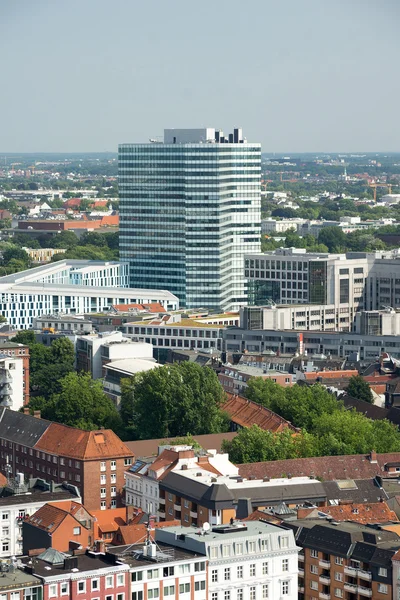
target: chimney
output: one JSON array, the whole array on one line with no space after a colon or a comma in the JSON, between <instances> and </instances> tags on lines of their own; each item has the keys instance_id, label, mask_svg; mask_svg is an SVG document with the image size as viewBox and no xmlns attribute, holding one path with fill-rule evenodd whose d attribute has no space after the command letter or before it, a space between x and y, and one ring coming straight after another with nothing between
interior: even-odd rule
<instances>
[{"instance_id":1,"label":"chimney","mask_svg":"<svg viewBox=\"0 0 400 600\"><path fill-rule=\"evenodd\" d=\"M35 410L33 414L34 417L40 419L41 417L41 411L39 410Z\"/></svg>"},{"instance_id":2,"label":"chimney","mask_svg":"<svg viewBox=\"0 0 400 600\"><path fill-rule=\"evenodd\" d=\"M370 462L376 464L377 462L377 454L375 450L371 450L369 458Z\"/></svg>"},{"instance_id":3,"label":"chimney","mask_svg":"<svg viewBox=\"0 0 400 600\"><path fill-rule=\"evenodd\" d=\"M268 482L270 481L270 477L266 476L264 477L263 478L263 482Z\"/></svg>"},{"instance_id":4,"label":"chimney","mask_svg":"<svg viewBox=\"0 0 400 600\"><path fill-rule=\"evenodd\" d=\"M240 520L245 519L250 515L253 511L251 500L250 498L239 498L238 501L236 511L236 519Z\"/></svg>"},{"instance_id":5,"label":"chimney","mask_svg":"<svg viewBox=\"0 0 400 600\"><path fill-rule=\"evenodd\" d=\"M25 407L23 408L23 412L25 415L29 415L30 414L29 407Z\"/></svg>"}]
</instances>

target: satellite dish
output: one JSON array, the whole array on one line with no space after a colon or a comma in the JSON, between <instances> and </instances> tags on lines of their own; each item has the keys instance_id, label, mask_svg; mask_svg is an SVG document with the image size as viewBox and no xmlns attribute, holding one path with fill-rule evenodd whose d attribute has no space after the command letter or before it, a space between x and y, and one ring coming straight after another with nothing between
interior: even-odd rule
<instances>
[{"instance_id":1,"label":"satellite dish","mask_svg":"<svg viewBox=\"0 0 400 600\"><path fill-rule=\"evenodd\" d=\"M203 531L207 532L208 531L209 531L211 527L209 522L205 522L203 525Z\"/></svg>"}]
</instances>

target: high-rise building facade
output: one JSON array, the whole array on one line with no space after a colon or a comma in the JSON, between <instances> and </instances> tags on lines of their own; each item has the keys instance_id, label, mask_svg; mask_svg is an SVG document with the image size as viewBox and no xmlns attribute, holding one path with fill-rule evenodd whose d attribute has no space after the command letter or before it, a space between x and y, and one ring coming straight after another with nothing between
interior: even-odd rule
<instances>
[{"instance_id":1,"label":"high-rise building facade","mask_svg":"<svg viewBox=\"0 0 400 600\"><path fill-rule=\"evenodd\" d=\"M128 262L130 282L137 287L169 290L179 298L182 307L207 307L219 310L231 310L247 303L247 289L244 274L244 255L260 251L260 234L261 230L260 203L261 144L245 142L240 128L225 138L222 132L210 128L164 130L164 143L153 141L147 144L122 144L119 148L120 230L120 260Z\"/></svg>"}]
</instances>

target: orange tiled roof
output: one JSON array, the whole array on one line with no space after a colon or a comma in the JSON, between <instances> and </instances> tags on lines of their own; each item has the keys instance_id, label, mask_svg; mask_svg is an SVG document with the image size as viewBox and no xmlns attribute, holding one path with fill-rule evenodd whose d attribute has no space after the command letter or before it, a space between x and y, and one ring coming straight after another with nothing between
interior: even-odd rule
<instances>
[{"instance_id":1,"label":"orange tiled roof","mask_svg":"<svg viewBox=\"0 0 400 600\"><path fill-rule=\"evenodd\" d=\"M390 521L398 521L396 513L389 508L386 502L376 502L378 503L350 504L322 507L318 510L330 516L336 521L352 521L364 524L382 523ZM316 508L298 509L298 519L306 518L311 515Z\"/></svg>"},{"instance_id":2,"label":"orange tiled roof","mask_svg":"<svg viewBox=\"0 0 400 600\"><path fill-rule=\"evenodd\" d=\"M116 532L120 527L126 525L126 508L121 508L117 509L113 509L101 510L92 511L92 515L96 518L95 524L95 538L99 537L99 532L106 533L112 532Z\"/></svg>"},{"instance_id":3,"label":"orange tiled roof","mask_svg":"<svg viewBox=\"0 0 400 600\"><path fill-rule=\"evenodd\" d=\"M128 544L135 544L139 543L145 539L147 535L147 525L144 523L140 524L134 524L122 526L118 529L121 537L121 541L119 543L123 545ZM153 523L153 527L157 529L160 528L174 526L180 526L181 522L178 520L174 520L170 521L160 522Z\"/></svg>"},{"instance_id":4,"label":"orange tiled roof","mask_svg":"<svg viewBox=\"0 0 400 600\"><path fill-rule=\"evenodd\" d=\"M47 452L82 460L92 460L106 458L131 457L132 453L129 449L112 430L85 431L52 422L35 445L35 449L39 449Z\"/></svg>"},{"instance_id":5,"label":"orange tiled roof","mask_svg":"<svg viewBox=\"0 0 400 600\"><path fill-rule=\"evenodd\" d=\"M32 515L26 517L24 521L34 526L51 533L55 531L68 515L68 512L53 504L46 504L40 508Z\"/></svg>"},{"instance_id":6,"label":"orange tiled roof","mask_svg":"<svg viewBox=\"0 0 400 600\"><path fill-rule=\"evenodd\" d=\"M241 396L231 394L227 393L227 400L220 408L227 413L232 421L242 427L250 427L254 424L258 425L262 429L274 432L279 432L287 428L297 432L297 430L293 425L269 409L260 405Z\"/></svg>"},{"instance_id":7,"label":"orange tiled roof","mask_svg":"<svg viewBox=\"0 0 400 600\"><path fill-rule=\"evenodd\" d=\"M305 380L313 380L317 378L322 379L348 379L359 374L357 370L336 370L332 371L323 371L315 372L303 373Z\"/></svg>"}]
</instances>

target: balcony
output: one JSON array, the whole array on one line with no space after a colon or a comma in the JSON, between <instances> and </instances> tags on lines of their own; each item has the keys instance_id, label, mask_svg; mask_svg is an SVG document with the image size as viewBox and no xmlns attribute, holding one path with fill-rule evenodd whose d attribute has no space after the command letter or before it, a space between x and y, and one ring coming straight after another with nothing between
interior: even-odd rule
<instances>
[{"instance_id":1,"label":"balcony","mask_svg":"<svg viewBox=\"0 0 400 600\"><path fill-rule=\"evenodd\" d=\"M305 589L304 586L299 586L298 589L299 593L304 593Z\"/></svg>"},{"instance_id":2,"label":"balcony","mask_svg":"<svg viewBox=\"0 0 400 600\"><path fill-rule=\"evenodd\" d=\"M165 510L159 509L158 514L160 518L165 518Z\"/></svg>"},{"instance_id":3,"label":"balcony","mask_svg":"<svg viewBox=\"0 0 400 600\"><path fill-rule=\"evenodd\" d=\"M175 511L179 511L180 513L181 509L181 505L179 504L174 504L174 507Z\"/></svg>"},{"instance_id":4,"label":"balcony","mask_svg":"<svg viewBox=\"0 0 400 600\"><path fill-rule=\"evenodd\" d=\"M159 503L161 506L161 504L165 505L165 498L160 497L159 499Z\"/></svg>"},{"instance_id":5,"label":"balcony","mask_svg":"<svg viewBox=\"0 0 400 600\"><path fill-rule=\"evenodd\" d=\"M344 589L349 592L354 593L354 594L357 593L357 585L352 584L344 582Z\"/></svg>"},{"instance_id":6,"label":"balcony","mask_svg":"<svg viewBox=\"0 0 400 600\"><path fill-rule=\"evenodd\" d=\"M298 555L298 560L302 562L304 562L304 554L300 553Z\"/></svg>"},{"instance_id":7,"label":"balcony","mask_svg":"<svg viewBox=\"0 0 400 600\"><path fill-rule=\"evenodd\" d=\"M198 514L197 515L197 511L195 511L191 510L190 512L190 516L193 518L197 518Z\"/></svg>"},{"instance_id":8,"label":"balcony","mask_svg":"<svg viewBox=\"0 0 400 600\"><path fill-rule=\"evenodd\" d=\"M357 573L359 578L362 579L369 581L373 580L372 579L372 573L369 571L362 570L358 570Z\"/></svg>"},{"instance_id":9,"label":"balcony","mask_svg":"<svg viewBox=\"0 0 400 600\"><path fill-rule=\"evenodd\" d=\"M319 592L319 598L322 600L330 600L331 598L331 594L329 593Z\"/></svg>"},{"instance_id":10,"label":"balcony","mask_svg":"<svg viewBox=\"0 0 400 600\"><path fill-rule=\"evenodd\" d=\"M299 576L304 576L304 569L300 567L298 569Z\"/></svg>"},{"instance_id":11,"label":"balcony","mask_svg":"<svg viewBox=\"0 0 400 600\"><path fill-rule=\"evenodd\" d=\"M331 580L330 576L326 575L321 575L319 576L319 580L322 584L329 585L330 585L331 581Z\"/></svg>"},{"instance_id":12,"label":"balcony","mask_svg":"<svg viewBox=\"0 0 400 600\"><path fill-rule=\"evenodd\" d=\"M319 566L323 568L330 568L331 564L330 565L330 561L325 560L321 559L319 561Z\"/></svg>"},{"instance_id":13,"label":"balcony","mask_svg":"<svg viewBox=\"0 0 400 600\"><path fill-rule=\"evenodd\" d=\"M372 598L372 590L371 588L367 588L362 586L358 586L358 593L361 595Z\"/></svg>"},{"instance_id":14,"label":"balcony","mask_svg":"<svg viewBox=\"0 0 400 600\"><path fill-rule=\"evenodd\" d=\"M357 577L357 569L353 567L347 566L345 566L344 569L344 573L349 575L353 577Z\"/></svg>"}]
</instances>

